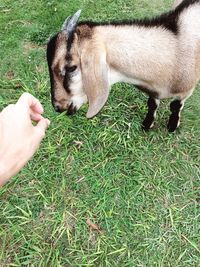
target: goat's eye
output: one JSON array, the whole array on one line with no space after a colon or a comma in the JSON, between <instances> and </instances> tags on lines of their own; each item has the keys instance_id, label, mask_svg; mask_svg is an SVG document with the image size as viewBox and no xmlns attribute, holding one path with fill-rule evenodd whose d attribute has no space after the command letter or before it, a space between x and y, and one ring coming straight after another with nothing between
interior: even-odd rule
<instances>
[{"instance_id":1,"label":"goat's eye","mask_svg":"<svg viewBox=\"0 0 200 267\"><path fill-rule=\"evenodd\" d=\"M67 73L71 72L70 73L73 72L77 69L77 66L73 65L75 66L66 66L65 70L66 68L66 72L69 72Z\"/></svg>"}]
</instances>

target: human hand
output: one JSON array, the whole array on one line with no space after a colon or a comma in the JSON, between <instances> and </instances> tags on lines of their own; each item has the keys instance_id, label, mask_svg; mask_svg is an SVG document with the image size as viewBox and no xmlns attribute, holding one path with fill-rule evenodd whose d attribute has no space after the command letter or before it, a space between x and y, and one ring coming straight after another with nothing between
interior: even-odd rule
<instances>
[{"instance_id":1,"label":"human hand","mask_svg":"<svg viewBox=\"0 0 200 267\"><path fill-rule=\"evenodd\" d=\"M45 137L45 132L50 122L50 121L42 116L43 112L43 108L40 102L34 97L28 93L23 93L16 104L12 104L6 107L0 114L0 186L4 184L8 179L20 171L20 170L27 162L31 158L38 148L41 141ZM38 123L33 127L32 121Z\"/></svg>"}]
</instances>

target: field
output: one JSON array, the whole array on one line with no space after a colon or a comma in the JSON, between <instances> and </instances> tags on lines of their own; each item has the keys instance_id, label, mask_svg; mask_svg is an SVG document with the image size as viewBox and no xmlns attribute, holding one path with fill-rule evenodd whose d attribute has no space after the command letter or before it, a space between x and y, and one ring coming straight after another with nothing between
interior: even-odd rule
<instances>
[{"instance_id":1,"label":"field","mask_svg":"<svg viewBox=\"0 0 200 267\"><path fill-rule=\"evenodd\" d=\"M147 111L146 103L147 97L132 86L125 84L117 84L113 86L108 102L100 114L91 120L86 119L87 106L71 117L67 117L65 113L59 114L54 111L50 101L50 88L46 57L46 44L50 36L58 31L66 17L82 8L81 20L92 19L96 21L119 19L148 17L169 10L172 4L172 0L101 0L97 1L89 0L60 1L48 0L23 1L0 0L0 109L11 103L14 103L23 92L29 92L40 99L45 109L45 116L51 120L51 124L38 152L22 171L5 186L0 189L0 266L69 267L73 266L124 267L200 267L200 110L200 85L198 85L193 95L186 103L182 113L181 126L174 134L169 134L166 129L169 112L169 101L163 101L159 109L155 127L147 133L141 132L141 123Z\"/></svg>"}]
</instances>

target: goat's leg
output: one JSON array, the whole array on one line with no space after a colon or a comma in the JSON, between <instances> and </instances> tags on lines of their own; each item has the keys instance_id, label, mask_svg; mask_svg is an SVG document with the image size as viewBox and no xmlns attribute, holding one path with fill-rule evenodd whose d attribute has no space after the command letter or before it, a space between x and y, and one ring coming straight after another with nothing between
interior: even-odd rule
<instances>
[{"instance_id":1,"label":"goat's leg","mask_svg":"<svg viewBox=\"0 0 200 267\"><path fill-rule=\"evenodd\" d=\"M173 132L175 131L178 126L179 128L180 122L180 115L182 110L184 106L185 101L192 95L194 88L189 89L191 90L186 91L186 93L182 94L183 95L179 97L171 102L170 105L171 114L169 119L167 127L169 132Z\"/></svg>"},{"instance_id":2,"label":"goat's leg","mask_svg":"<svg viewBox=\"0 0 200 267\"><path fill-rule=\"evenodd\" d=\"M148 108L148 112L145 119L144 120L142 124L142 129L146 131L147 131L151 128L153 127L155 118L156 116L156 111L159 105L160 101L160 100L150 97L149 98L147 102Z\"/></svg>"},{"instance_id":3,"label":"goat's leg","mask_svg":"<svg viewBox=\"0 0 200 267\"><path fill-rule=\"evenodd\" d=\"M176 129L180 124L180 116L181 110L182 110L184 105L185 99L184 100L176 99L177 100L173 100L170 105L171 114L169 119L167 127L169 132L174 132Z\"/></svg>"}]
</instances>

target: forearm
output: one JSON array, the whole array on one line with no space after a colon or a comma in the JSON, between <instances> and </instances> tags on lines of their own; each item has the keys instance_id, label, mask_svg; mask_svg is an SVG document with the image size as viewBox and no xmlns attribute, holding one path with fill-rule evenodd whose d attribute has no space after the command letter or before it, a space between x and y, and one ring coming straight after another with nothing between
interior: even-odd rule
<instances>
[{"instance_id":1,"label":"forearm","mask_svg":"<svg viewBox=\"0 0 200 267\"><path fill-rule=\"evenodd\" d=\"M12 170L11 172L10 168L7 167L5 163L4 163L2 159L0 159L0 187L6 183L12 175Z\"/></svg>"},{"instance_id":2,"label":"forearm","mask_svg":"<svg viewBox=\"0 0 200 267\"><path fill-rule=\"evenodd\" d=\"M5 135L3 131L3 123L1 117L1 112L0 115L0 186L2 186L10 177L14 171L14 166L10 166L13 165L8 162L8 157L9 157L7 152L8 146L6 150L7 143L6 145L5 140Z\"/></svg>"},{"instance_id":3,"label":"forearm","mask_svg":"<svg viewBox=\"0 0 200 267\"><path fill-rule=\"evenodd\" d=\"M0 147L0 186L1 186L7 182L10 178L19 172L22 167L24 167L24 166L29 159L31 157L26 157L26 159L23 155L23 151L20 151L20 149L18 149L18 153L17 153L13 150L12 145L5 146L3 143L3 146ZM2 144L1 140L0 143Z\"/></svg>"},{"instance_id":4,"label":"forearm","mask_svg":"<svg viewBox=\"0 0 200 267\"><path fill-rule=\"evenodd\" d=\"M18 157L13 157L12 153L11 152L9 156L9 152L3 153L4 152L4 148L3 151L0 147L0 186L4 185L7 181L19 171L24 164L22 162L18 155Z\"/></svg>"},{"instance_id":5,"label":"forearm","mask_svg":"<svg viewBox=\"0 0 200 267\"><path fill-rule=\"evenodd\" d=\"M23 159L21 157L20 153L16 153L17 150L16 149L13 143L13 140L9 138L9 133L6 129L7 125L6 125L5 121L3 121L0 113L0 186L1 186L6 183L9 179L10 178L17 173L21 166L24 165Z\"/></svg>"}]
</instances>

